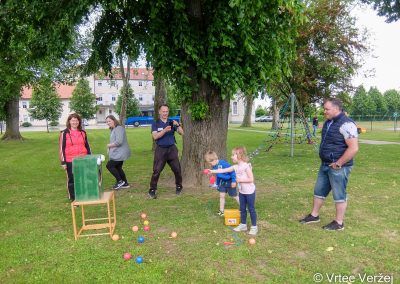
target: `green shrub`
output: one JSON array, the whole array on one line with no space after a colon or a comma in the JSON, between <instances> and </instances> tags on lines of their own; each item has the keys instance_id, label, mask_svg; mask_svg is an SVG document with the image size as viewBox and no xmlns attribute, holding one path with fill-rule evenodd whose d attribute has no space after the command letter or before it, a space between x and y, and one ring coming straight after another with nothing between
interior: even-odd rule
<instances>
[{"instance_id":1,"label":"green shrub","mask_svg":"<svg viewBox=\"0 0 400 284\"><path fill-rule=\"evenodd\" d=\"M53 126L57 126L60 124L56 121L51 121L49 124L49 125L55 127Z\"/></svg>"},{"instance_id":2,"label":"green shrub","mask_svg":"<svg viewBox=\"0 0 400 284\"><path fill-rule=\"evenodd\" d=\"M23 122L22 125L24 127L30 127L33 125L29 122Z\"/></svg>"}]
</instances>

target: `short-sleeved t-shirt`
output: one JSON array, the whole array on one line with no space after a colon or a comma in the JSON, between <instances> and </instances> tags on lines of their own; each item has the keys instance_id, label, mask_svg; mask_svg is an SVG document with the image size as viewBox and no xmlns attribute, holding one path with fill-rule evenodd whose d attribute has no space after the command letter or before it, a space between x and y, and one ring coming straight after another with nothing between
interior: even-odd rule
<instances>
[{"instance_id":1,"label":"short-sleeved t-shirt","mask_svg":"<svg viewBox=\"0 0 400 284\"><path fill-rule=\"evenodd\" d=\"M158 146L163 147L168 147L174 145L176 142L174 135L176 129L174 126L170 131L166 133L160 138L155 141ZM160 119L152 123L151 133L152 132L159 132L161 131L168 126L169 126L169 122L168 119L166 123L165 123L161 120Z\"/></svg>"},{"instance_id":2,"label":"short-sleeved t-shirt","mask_svg":"<svg viewBox=\"0 0 400 284\"><path fill-rule=\"evenodd\" d=\"M236 178L248 178L248 176L246 170L247 168L251 168L251 165L248 163L242 163L233 166L236 174ZM254 193L255 189L255 184L253 183L240 183L239 190L240 193L245 194L250 194Z\"/></svg>"}]
</instances>

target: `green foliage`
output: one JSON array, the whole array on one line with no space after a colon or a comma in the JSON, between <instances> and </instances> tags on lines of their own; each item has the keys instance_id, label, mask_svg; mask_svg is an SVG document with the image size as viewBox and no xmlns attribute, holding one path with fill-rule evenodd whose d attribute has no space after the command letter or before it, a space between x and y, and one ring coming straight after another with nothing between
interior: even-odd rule
<instances>
[{"instance_id":1,"label":"green foliage","mask_svg":"<svg viewBox=\"0 0 400 284\"><path fill-rule=\"evenodd\" d=\"M258 106L255 111L256 118L257 117L262 116L267 114L267 113L266 109L261 106Z\"/></svg>"},{"instance_id":2,"label":"green foliage","mask_svg":"<svg viewBox=\"0 0 400 284\"><path fill-rule=\"evenodd\" d=\"M209 115L209 107L207 103L203 101L197 101L199 102L192 103L189 108L189 111L188 111L191 116L193 120L204 120Z\"/></svg>"},{"instance_id":3,"label":"green foliage","mask_svg":"<svg viewBox=\"0 0 400 284\"><path fill-rule=\"evenodd\" d=\"M391 115L395 112L398 112L396 113L400 114L400 92L394 89L390 89L392 90L388 90L384 93L384 97L388 108L389 115L390 113Z\"/></svg>"},{"instance_id":4,"label":"green foliage","mask_svg":"<svg viewBox=\"0 0 400 284\"><path fill-rule=\"evenodd\" d=\"M49 125L54 127L59 125L59 122L57 121L51 121L49 124Z\"/></svg>"},{"instance_id":5,"label":"green foliage","mask_svg":"<svg viewBox=\"0 0 400 284\"><path fill-rule=\"evenodd\" d=\"M42 80L34 86L30 106L29 112L34 119L41 120L54 121L58 120L62 112L62 103L56 91L54 86L50 80L47 78Z\"/></svg>"},{"instance_id":6,"label":"green foliage","mask_svg":"<svg viewBox=\"0 0 400 284\"><path fill-rule=\"evenodd\" d=\"M126 113L126 117L133 116L137 116L140 114L139 103L138 99L135 97L132 89L129 84L127 88L125 86L121 88L120 94L117 99L115 107L115 112L119 114L120 114L123 94L125 93L127 98Z\"/></svg>"},{"instance_id":7,"label":"green foliage","mask_svg":"<svg viewBox=\"0 0 400 284\"><path fill-rule=\"evenodd\" d=\"M364 87L362 85L357 88L353 98L353 103L351 113L351 115L359 115L363 116L368 115L375 112L376 108L375 104L369 96Z\"/></svg>"},{"instance_id":8,"label":"green foliage","mask_svg":"<svg viewBox=\"0 0 400 284\"><path fill-rule=\"evenodd\" d=\"M386 22L390 23L391 22L398 21L400 18L400 4L398 0L362 0L362 2L370 4L373 4L373 8L378 11L378 15L386 17Z\"/></svg>"},{"instance_id":9,"label":"green foliage","mask_svg":"<svg viewBox=\"0 0 400 284\"><path fill-rule=\"evenodd\" d=\"M176 89L175 87L171 85L167 85L167 103L169 107L169 114L170 116L174 116L178 115L178 114L181 109L181 100L178 93L177 94Z\"/></svg>"},{"instance_id":10,"label":"green foliage","mask_svg":"<svg viewBox=\"0 0 400 284\"><path fill-rule=\"evenodd\" d=\"M382 115L386 113L388 109L387 106L384 96L381 93L376 87L371 87L369 91L368 90L368 95L370 98L375 107L375 112L371 113L371 115Z\"/></svg>"},{"instance_id":11,"label":"green foliage","mask_svg":"<svg viewBox=\"0 0 400 284\"><path fill-rule=\"evenodd\" d=\"M30 127L33 125L29 122L23 122L21 125L21 126L26 127Z\"/></svg>"},{"instance_id":12,"label":"green foliage","mask_svg":"<svg viewBox=\"0 0 400 284\"><path fill-rule=\"evenodd\" d=\"M91 88L90 90L89 82L83 78L78 81L77 85L72 94L70 105L70 109L80 114L82 118L86 119L90 119L94 118L98 108L96 104L96 98L95 94L91 93Z\"/></svg>"},{"instance_id":13,"label":"green foliage","mask_svg":"<svg viewBox=\"0 0 400 284\"><path fill-rule=\"evenodd\" d=\"M355 19L350 12L353 7L352 1L341 0L339 1L333 0L306 0L304 12L308 20L303 22L299 29L299 35L295 41L297 56L295 60L291 62L290 68L292 76L290 76L281 81L276 79L271 86L273 97L282 96L286 97L293 92L303 107L309 103L320 102L324 98L339 94L344 92L349 93L353 88L351 79L355 72L361 65L361 55L368 51L367 42L364 34L362 34L355 24Z\"/></svg>"}]
</instances>

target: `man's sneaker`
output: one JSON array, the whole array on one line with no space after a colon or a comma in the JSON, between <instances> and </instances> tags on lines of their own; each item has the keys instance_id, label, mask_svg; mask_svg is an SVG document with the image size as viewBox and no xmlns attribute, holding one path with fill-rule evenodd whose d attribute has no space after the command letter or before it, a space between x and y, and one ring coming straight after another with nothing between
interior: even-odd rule
<instances>
[{"instance_id":1,"label":"man's sneaker","mask_svg":"<svg viewBox=\"0 0 400 284\"><path fill-rule=\"evenodd\" d=\"M221 216L222 218L224 215L224 211L219 210L217 213L217 215Z\"/></svg>"},{"instance_id":2,"label":"man's sneaker","mask_svg":"<svg viewBox=\"0 0 400 284\"><path fill-rule=\"evenodd\" d=\"M338 230L344 230L344 222L341 226L336 220L333 220L332 222L322 227L325 230L333 231Z\"/></svg>"},{"instance_id":3,"label":"man's sneaker","mask_svg":"<svg viewBox=\"0 0 400 284\"><path fill-rule=\"evenodd\" d=\"M247 225L245 224L239 224L238 226L233 229L233 231L238 232L243 231L247 231Z\"/></svg>"},{"instance_id":4,"label":"man's sneaker","mask_svg":"<svg viewBox=\"0 0 400 284\"><path fill-rule=\"evenodd\" d=\"M117 190L121 188L125 183L122 179L121 181L118 181L113 187L114 190Z\"/></svg>"},{"instance_id":5,"label":"man's sneaker","mask_svg":"<svg viewBox=\"0 0 400 284\"><path fill-rule=\"evenodd\" d=\"M300 220L298 221L303 224L315 223L320 222L320 220L319 216L315 217L313 215L309 214L307 216Z\"/></svg>"},{"instance_id":6,"label":"man's sneaker","mask_svg":"<svg viewBox=\"0 0 400 284\"><path fill-rule=\"evenodd\" d=\"M129 183L125 182L124 183L121 187L121 188L125 189L130 188L130 187Z\"/></svg>"},{"instance_id":7,"label":"man's sneaker","mask_svg":"<svg viewBox=\"0 0 400 284\"><path fill-rule=\"evenodd\" d=\"M156 191L154 190L149 190L148 197L151 199L156 199L157 198L156 193Z\"/></svg>"},{"instance_id":8,"label":"man's sneaker","mask_svg":"<svg viewBox=\"0 0 400 284\"><path fill-rule=\"evenodd\" d=\"M180 195L182 191L183 187L181 186L176 186L176 195Z\"/></svg>"},{"instance_id":9,"label":"man's sneaker","mask_svg":"<svg viewBox=\"0 0 400 284\"><path fill-rule=\"evenodd\" d=\"M258 227L256 226L251 226L250 230L248 234L251 235L255 235L253 236L257 235L258 231Z\"/></svg>"}]
</instances>

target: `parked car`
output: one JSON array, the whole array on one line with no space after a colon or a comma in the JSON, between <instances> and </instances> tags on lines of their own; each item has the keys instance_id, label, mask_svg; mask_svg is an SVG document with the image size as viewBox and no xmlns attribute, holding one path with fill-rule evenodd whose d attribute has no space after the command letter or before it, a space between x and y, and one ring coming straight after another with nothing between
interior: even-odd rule
<instances>
[{"instance_id":1,"label":"parked car","mask_svg":"<svg viewBox=\"0 0 400 284\"><path fill-rule=\"evenodd\" d=\"M254 120L257 122L272 122L273 118L272 116L261 116L259 117L258 117Z\"/></svg>"},{"instance_id":2,"label":"parked car","mask_svg":"<svg viewBox=\"0 0 400 284\"><path fill-rule=\"evenodd\" d=\"M135 127L139 127L141 125L148 125L152 124L153 120L154 120L152 116L135 116L133 117L128 117L126 120L125 125L131 125ZM174 120L178 122L180 122L180 116L174 116L167 118L170 120Z\"/></svg>"}]
</instances>

